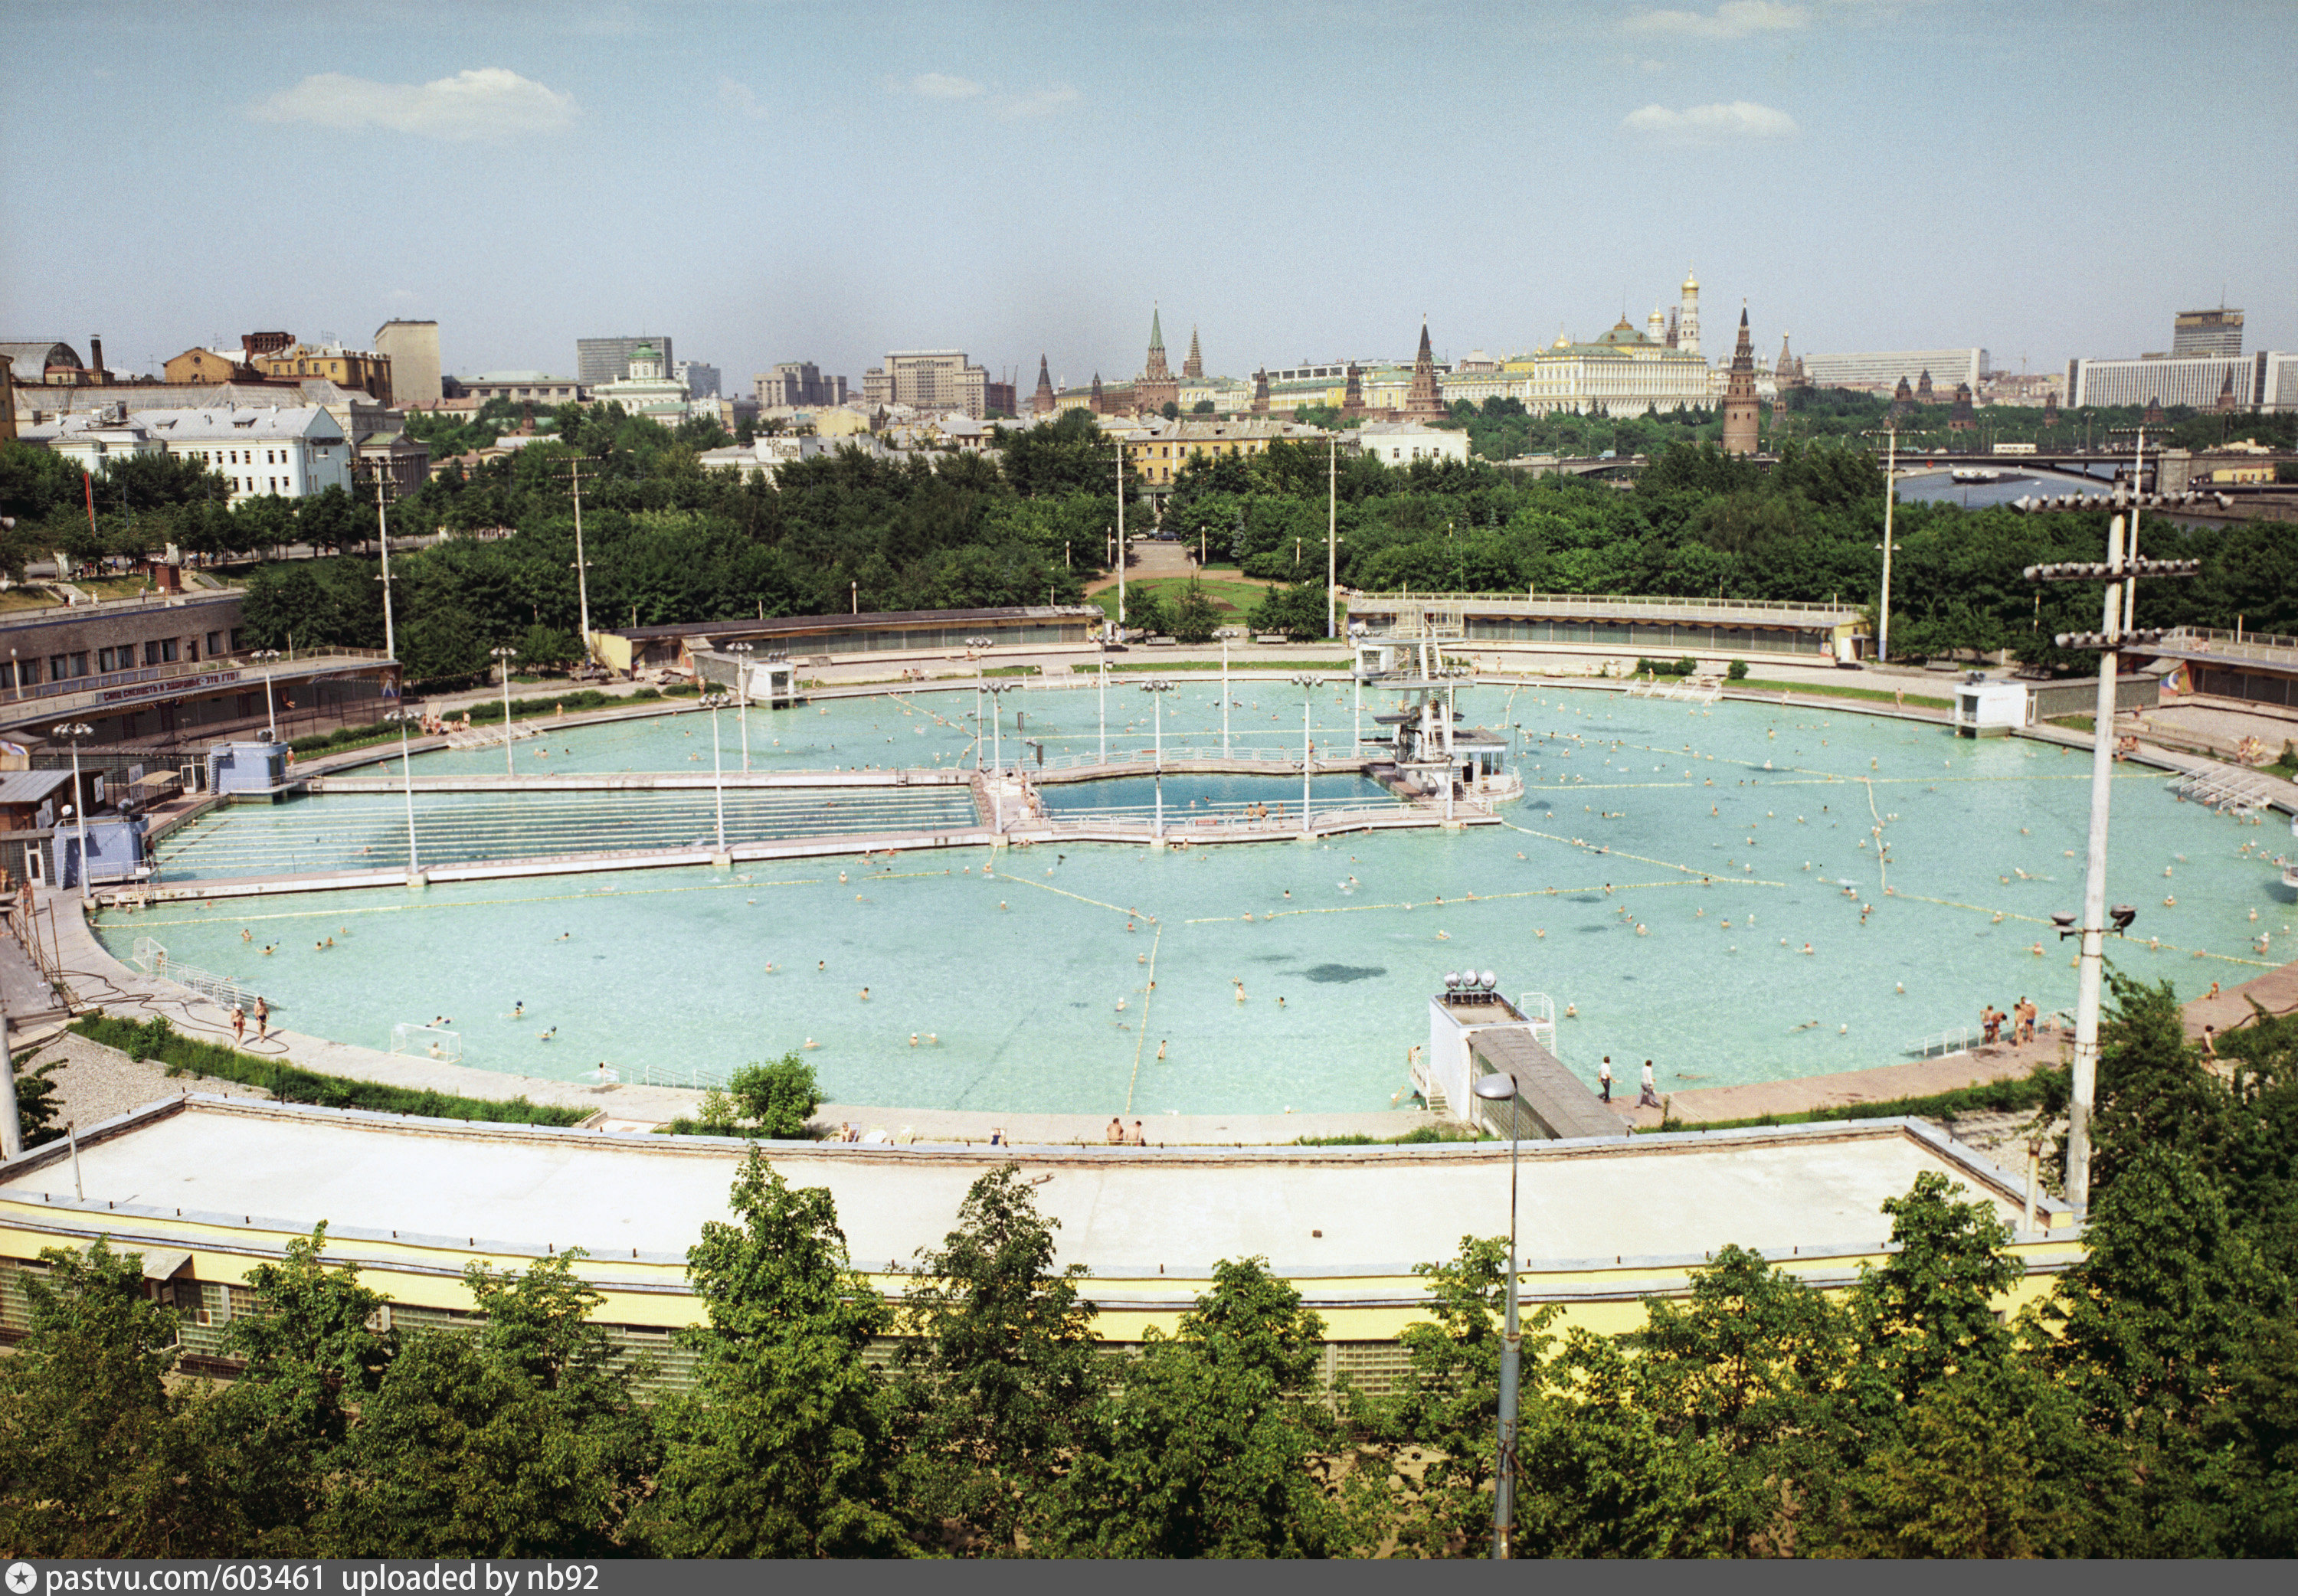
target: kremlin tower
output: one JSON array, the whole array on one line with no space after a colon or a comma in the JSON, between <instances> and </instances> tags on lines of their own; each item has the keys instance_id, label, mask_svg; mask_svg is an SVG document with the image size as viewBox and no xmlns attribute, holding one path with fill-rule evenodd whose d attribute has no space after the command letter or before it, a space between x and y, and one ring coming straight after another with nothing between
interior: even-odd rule
<instances>
[{"instance_id":1,"label":"kremlin tower","mask_svg":"<svg viewBox=\"0 0 2298 1596\"><path fill-rule=\"evenodd\" d=\"M1030 403L1031 411L1034 416L1049 418L1055 412L1057 403L1045 354L1041 353L1040 374Z\"/></svg>"},{"instance_id":2,"label":"kremlin tower","mask_svg":"<svg viewBox=\"0 0 2298 1596\"><path fill-rule=\"evenodd\" d=\"M1159 415L1169 402L1178 407L1180 384L1168 365L1158 312L1153 308L1153 326L1145 369L1133 386L1134 409L1140 415Z\"/></svg>"},{"instance_id":3,"label":"kremlin tower","mask_svg":"<svg viewBox=\"0 0 2298 1596\"><path fill-rule=\"evenodd\" d=\"M1681 301L1672 345L1690 354L1700 354L1699 316L1699 284L1688 268L1687 277L1682 285Z\"/></svg>"},{"instance_id":4,"label":"kremlin tower","mask_svg":"<svg viewBox=\"0 0 2298 1596\"><path fill-rule=\"evenodd\" d=\"M1753 456L1759 448L1759 407L1755 386L1755 366L1747 313L1744 306L1723 405L1724 425L1722 449L1725 455Z\"/></svg>"},{"instance_id":5,"label":"kremlin tower","mask_svg":"<svg viewBox=\"0 0 2298 1596\"><path fill-rule=\"evenodd\" d=\"M1193 326L1189 352L1184 362L1181 374L1184 380L1194 381L1201 380L1203 376L1203 364L1196 329Z\"/></svg>"},{"instance_id":6,"label":"kremlin tower","mask_svg":"<svg viewBox=\"0 0 2298 1596\"><path fill-rule=\"evenodd\" d=\"M1425 319L1406 401L1397 413L1400 419L1426 422L1444 419L1447 413L1439 392L1427 327Z\"/></svg>"}]
</instances>

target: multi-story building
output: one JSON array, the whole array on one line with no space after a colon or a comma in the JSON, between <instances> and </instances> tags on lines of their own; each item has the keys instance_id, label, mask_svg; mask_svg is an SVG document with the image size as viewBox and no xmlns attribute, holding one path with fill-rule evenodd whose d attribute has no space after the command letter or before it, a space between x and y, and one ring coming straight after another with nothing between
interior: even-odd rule
<instances>
[{"instance_id":1,"label":"multi-story building","mask_svg":"<svg viewBox=\"0 0 2298 1596\"><path fill-rule=\"evenodd\" d=\"M271 494L294 500L314 496L335 485L349 491L354 486L351 444L334 417L323 407L236 406L137 412L136 418L150 436L170 454L198 459L230 484L231 501Z\"/></svg>"},{"instance_id":2,"label":"multi-story building","mask_svg":"<svg viewBox=\"0 0 2298 1596\"><path fill-rule=\"evenodd\" d=\"M1170 488L1190 458L1232 456L1248 458L1266 452L1271 442L1282 439L1322 439L1328 435L1320 430L1269 418L1223 420L1186 418L1146 426L1124 442L1128 460L1141 484L1153 493Z\"/></svg>"},{"instance_id":3,"label":"multi-story building","mask_svg":"<svg viewBox=\"0 0 2298 1596\"><path fill-rule=\"evenodd\" d=\"M1912 382L1922 373L1929 370L1935 384L1950 387L1956 382L1966 383L1977 392L1989 366L1988 351L1980 347L1806 355L1802 358L1806 383L1814 387L1843 387L1889 393L1903 377Z\"/></svg>"},{"instance_id":4,"label":"multi-story building","mask_svg":"<svg viewBox=\"0 0 2298 1596\"><path fill-rule=\"evenodd\" d=\"M2070 405L2076 407L2188 406L2201 410L2215 407L2230 381L2234 408L2289 409L2298 405L2298 396L2290 392L2293 379L2286 363L2298 358L2277 351L2261 351L2253 356L2141 357L2134 360L2075 360L2069 362L2066 385Z\"/></svg>"},{"instance_id":5,"label":"multi-story building","mask_svg":"<svg viewBox=\"0 0 2298 1596\"><path fill-rule=\"evenodd\" d=\"M364 393L385 408L393 403L393 393L391 364L387 357L370 351L352 351L339 343L314 344L298 343L277 351L252 355L250 363L266 377L283 380L325 379L343 389Z\"/></svg>"},{"instance_id":6,"label":"multi-story building","mask_svg":"<svg viewBox=\"0 0 2298 1596\"><path fill-rule=\"evenodd\" d=\"M390 361L393 395L398 403L433 404L443 397L443 378L436 320L393 320L385 322L374 335L373 345L376 353Z\"/></svg>"},{"instance_id":7,"label":"multi-story building","mask_svg":"<svg viewBox=\"0 0 2298 1596\"><path fill-rule=\"evenodd\" d=\"M632 414L647 416L672 427L695 415L721 419L720 401L715 398L693 398L685 383L667 372L665 355L642 343L630 352L627 377L597 385L591 390L590 398L597 403L617 403Z\"/></svg>"},{"instance_id":8,"label":"multi-story building","mask_svg":"<svg viewBox=\"0 0 2298 1596\"><path fill-rule=\"evenodd\" d=\"M963 350L925 350L889 352L884 366L868 368L864 378L864 393L866 404L872 411L882 406L905 405L922 410L961 410L977 420L984 418L988 409L988 376L985 368L969 362Z\"/></svg>"},{"instance_id":9,"label":"multi-story building","mask_svg":"<svg viewBox=\"0 0 2298 1596\"><path fill-rule=\"evenodd\" d=\"M2170 357L2239 357L2242 352L2244 313L2241 310L2222 308L2176 313Z\"/></svg>"},{"instance_id":10,"label":"multi-story building","mask_svg":"<svg viewBox=\"0 0 2298 1596\"><path fill-rule=\"evenodd\" d=\"M681 360L673 365L672 376L685 384L690 399L715 399L721 397L721 371L717 367L696 360Z\"/></svg>"},{"instance_id":11,"label":"multi-story building","mask_svg":"<svg viewBox=\"0 0 2298 1596\"><path fill-rule=\"evenodd\" d=\"M262 380L260 375L246 364L244 355L225 350L193 347L163 362L163 380L167 385L216 385L228 383Z\"/></svg>"},{"instance_id":12,"label":"multi-story building","mask_svg":"<svg viewBox=\"0 0 2298 1596\"><path fill-rule=\"evenodd\" d=\"M487 373L456 379L465 397L481 402L498 398L541 405L556 405L578 401L590 396L582 385L574 380L541 372L516 370Z\"/></svg>"},{"instance_id":13,"label":"multi-story building","mask_svg":"<svg viewBox=\"0 0 2298 1596\"><path fill-rule=\"evenodd\" d=\"M43 445L92 475L99 473L110 459L163 451L163 446L151 435L139 416L131 416L123 405L114 404L95 410L70 413L23 427L18 434L23 442Z\"/></svg>"},{"instance_id":14,"label":"multi-story building","mask_svg":"<svg viewBox=\"0 0 2298 1596\"><path fill-rule=\"evenodd\" d=\"M595 387L602 384L623 380L631 376L629 367L632 357L641 346L652 351L665 371L675 364L671 337L642 335L577 340L576 381L584 387Z\"/></svg>"},{"instance_id":15,"label":"multi-story building","mask_svg":"<svg viewBox=\"0 0 2298 1596\"><path fill-rule=\"evenodd\" d=\"M1418 459L1467 461L1469 444L1468 434L1456 427L1434 427L1417 421L1386 421L1370 420L1343 436L1353 436L1362 455L1392 466L1408 465Z\"/></svg>"},{"instance_id":16,"label":"multi-story building","mask_svg":"<svg viewBox=\"0 0 2298 1596\"><path fill-rule=\"evenodd\" d=\"M770 372L754 376L754 389L761 409L811 407L833 407L845 404L848 396L848 380L841 376L824 376L813 362L785 362L775 365Z\"/></svg>"}]
</instances>

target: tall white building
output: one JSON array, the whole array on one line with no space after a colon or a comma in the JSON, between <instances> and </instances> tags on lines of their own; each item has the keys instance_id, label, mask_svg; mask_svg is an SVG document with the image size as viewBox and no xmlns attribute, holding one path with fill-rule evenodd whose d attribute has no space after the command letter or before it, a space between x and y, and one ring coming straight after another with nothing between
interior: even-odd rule
<instances>
[{"instance_id":1,"label":"tall white building","mask_svg":"<svg viewBox=\"0 0 2298 1596\"><path fill-rule=\"evenodd\" d=\"M690 416L720 417L718 402L715 398L694 398L685 381L669 373L665 353L641 343L627 355L627 377L598 385L590 390L590 399L598 403L616 402L632 414L646 416L673 428Z\"/></svg>"},{"instance_id":2,"label":"tall white building","mask_svg":"<svg viewBox=\"0 0 2298 1596\"><path fill-rule=\"evenodd\" d=\"M1699 312L1699 285L1695 275L1689 269L1681 291L1676 346L1681 352L1694 356L1700 355Z\"/></svg>"},{"instance_id":3,"label":"tall white building","mask_svg":"<svg viewBox=\"0 0 2298 1596\"><path fill-rule=\"evenodd\" d=\"M2261 351L2252 356L2078 360L2069 362L2067 390L2071 407L2142 407L2159 401L2164 407L2188 406L2201 410L2214 408L2231 376L2235 403L2241 408L2289 409L2298 405L2298 394L2293 394L2292 356L2277 351Z\"/></svg>"},{"instance_id":4,"label":"tall white building","mask_svg":"<svg viewBox=\"0 0 2298 1596\"><path fill-rule=\"evenodd\" d=\"M1979 347L1807 355L1802 356L1807 385L1815 387L1838 386L1891 390L1903 376L1913 386L1927 370L1938 393L1950 393L1956 383L1966 383L1976 392L1989 364L1988 350Z\"/></svg>"},{"instance_id":5,"label":"tall white building","mask_svg":"<svg viewBox=\"0 0 2298 1596\"><path fill-rule=\"evenodd\" d=\"M170 454L198 459L230 484L232 501L270 495L294 500L314 496L332 486L354 489L352 446L329 410L320 407L236 406L140 411L135 418L149 437Z\"/></svg>"}]
</instances>

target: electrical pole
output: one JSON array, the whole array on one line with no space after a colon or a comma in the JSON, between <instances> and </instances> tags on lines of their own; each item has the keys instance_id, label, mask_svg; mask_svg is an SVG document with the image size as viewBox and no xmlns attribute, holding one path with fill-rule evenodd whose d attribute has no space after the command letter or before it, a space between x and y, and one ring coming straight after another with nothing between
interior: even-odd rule
<instances>
[{"instance_id":1,"label":"electrical pole","mask_svg":"<svg viewBox=\"0 0 2298 1596\"><path fill-rule=\"evenodd\" d=\"M1328 438L1328 517L1327 639L1336 638L1336 530L1337 437Z\"/></svg>"},{"instance_id":2,"label":"electrical pole","mask_svg":"<svg viewBox=\"0 0 2298 1596\"><path fill-rule=\"evenodd\" d=\"M1124 446L1121 441L1117 444L1117 510L1116 554L1119 579L1118 624L1121 633L1127 619L1126 602L1126 555L1124 517L1126 494Z\"/></svg>"},{"instance_id":3,"label":"electrical pole","mask_svg":"<svg viewBox=\"0 0 2298 1596\"><path fill-rule=\"evenodd\" d=\"M2102 626L2097 633L2056 633L2054 642L2062 649L2099 651L2100 665L2095 708L2092 784L2084 904L2080 917L2061 911L2051 917L2062 938L2080 937L2075 1045L2071 1073L2064 1193L2079 1223L2087 1216L2089 1193L2090 1118L2095 1092L2104 935L2108 931L2105 886L2119 649L2160 641L2161 632L2131 632L2119 624L2137 575L2193 576L2200 568L2198 560L2141 560L2126 553L2124 517L2117 514L2111 521L2104 563L2065 562L2028 567L2024 574L2029 581L2104 581ZM2112 911L2112 929L2120 935L2135 918L2135 908L2119 905Z\"/></svg>"},{"instance_id":4,"label":"electrical pole","mask_svg":"<svg viewBox=\"0 0 2298 1596\"><path fill-rule=\"evenodd\" d=\"M1897 428L1894 425L1884 433L1889 441L1887 455L1885 523L1881 550L1883 555L1876 657L1878 664L1888 661L1889 628L1893 544L1893 513L1896 499L1896 453ZM1878 435L1871 432L1864 435Z\"/></svg>"},{"instance_id":5,"label":"electrical pole","mask_svg":"<svg viewBox=\"0 0 2298 1596\"><path fill-rule=\"evenodd\" d=\"M378 538L381 553L381 575L386 657L395 659L395 631L389 566L388 526L385 510L385 480L387 474L382 462L377 462L373 473L378 523Z\"/></svg>"},{"instance_id":6,"label":"electrical pole","mask_svg":"<svg viewBox=\"0 0 2298 1596\"><path fill-rule=\"evenodd\" d=\"M574 456L569 459L570 482L573 499L575 551L574 567L578 581L578 599L582 641L586 661L593 657L587 597L587 561L584 555L580 484L580 465L596 458Z\"/></svg>"}]
</instances>

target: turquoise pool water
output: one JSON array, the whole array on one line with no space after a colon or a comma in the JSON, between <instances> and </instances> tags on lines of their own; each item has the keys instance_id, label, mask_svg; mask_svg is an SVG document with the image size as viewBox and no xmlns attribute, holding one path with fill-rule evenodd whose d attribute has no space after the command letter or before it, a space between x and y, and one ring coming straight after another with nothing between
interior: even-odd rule
<instances>
[{"instance_id":1,"label":"turquoise pool water","mask_svg":"<svg viewBox=\"0 0 2298 1596\"><path fill-rule=\"evenodd\" d=\"M1907 1044L2026 995L2047 1011L2072 1006L2075 975L2046 917L2079 904L2089 757L2019 740L1961 740L1937 726L1741 702L1699 708L1581 691L1465 689L1463 717L1517 728L1527 794L1497 827L1162 852L1096 844L568 877L304 896L108 916L103 935L123 956L138 935L263 990L292 1029L383 1047L394 1023L451 1017L471 1065L560 1078L729 1067L804 1047L837 1100L1013 1111L1234 1112L1387 1107L1446 970L1492 968L1509 994L1542 990L1577 1012L1558 1027L1561 1055L1581 1075L1653 1057L1666 1088L1798 1076L1898 1062ZM2111 948L2121 968L2195 990L2284 960L2297 915L2269 861L2288 835L2174 801L2158 772L2118 774L2111 898L2139 906L2133 939ZM794 759L903 747L918 765L966 755L971 694L753 712L753 748L780 734ZM396 798L361 796L229 811L162 849L169 872L228 848L243 862L297 847L315 824L384 837L404 819ZM706 715L558 735L551 757L599 768L685 769ZM1240 682L1231 709L1233 746L1251 713L1264 746L1300 745L1300 690ZM1029 715L1024 734L1094 746L1095 692L1014 694ZM1165 739L1219 742L1217 682L1168 694ZM1318 692L1312 736L1346 743L1350 695ZM1138 802L1134 782L1046 790L1049 798ZM455 803L418 796L418 822L444 823ZM1297 778L1268 777L1269 801L1297 801ZM1150 730L1137 692L1129 733ZM519 795L579 806L594 795Z\"/></svg>"}]
</instances>

